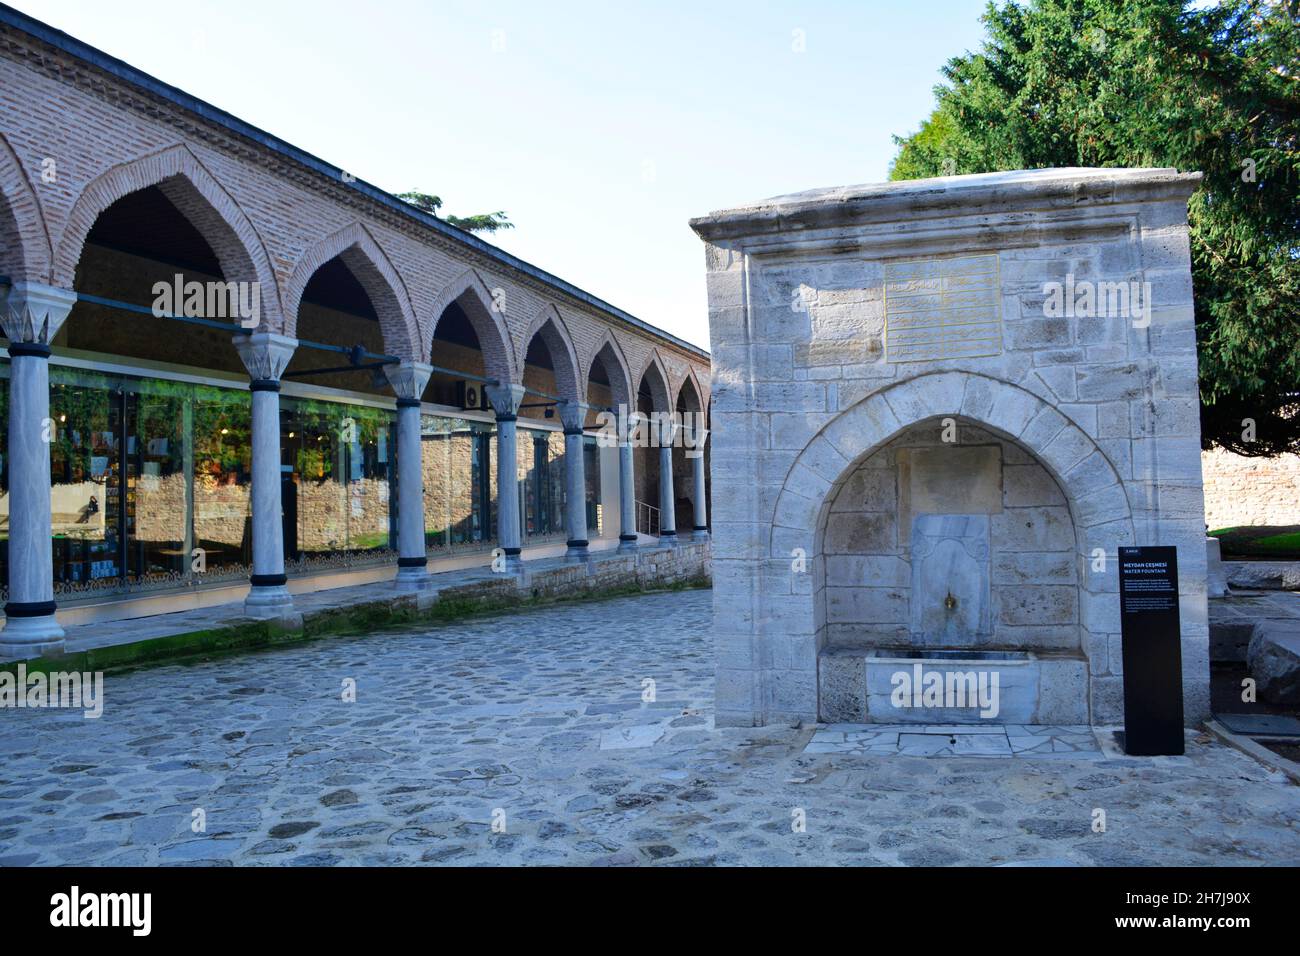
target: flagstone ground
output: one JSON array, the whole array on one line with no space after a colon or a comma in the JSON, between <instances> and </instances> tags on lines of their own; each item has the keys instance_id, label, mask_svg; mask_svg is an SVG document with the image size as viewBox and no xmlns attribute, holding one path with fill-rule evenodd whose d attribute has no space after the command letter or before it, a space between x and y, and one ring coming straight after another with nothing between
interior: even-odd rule
<instances>
[{"instance_id":1,"label":"flagstone ground","mask_svg":"<svg viewBox=\"0 0 1300 956\"><path fill-rule=\"evenodd\" d=\"M418 630L336 638L278 650L107 676L103 718L91 721L71 711L0 710L0 864L747 864L934 865L1053 861L1083 864L1300 864L1300 789L1236 751L1191 734L1187 758L1126 759L1108 751L1047 759L821 753L806 750L817 728L714 729L710 593L692 590L560 606ZM356 681L356 702L343 701L344 681ZM1105 810L1106 832L1092 831L1096 809ZM206 832L192 832L196 809L204 812ZM654 680L655 702L642 702L646 680Z\"/></svg>"}]
</instances>

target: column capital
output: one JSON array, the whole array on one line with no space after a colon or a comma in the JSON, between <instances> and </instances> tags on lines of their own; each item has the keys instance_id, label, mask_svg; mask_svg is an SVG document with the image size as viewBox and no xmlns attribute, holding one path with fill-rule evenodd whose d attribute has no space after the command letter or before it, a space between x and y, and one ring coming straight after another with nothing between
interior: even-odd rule
<instances>
[{"instance_id":1,"label":"column capital","mask_svg":"<svg viewBox=\"0 0 1300 956\"><path fill-rule=\"evenodd\" d=\"M495 413L499 418L512 418L516 415L526 393L526 389L522 385L502 384L484 386L483 390L492 406Z\"/></svg>"},{"instance_id":2,"label":"column capital","mask_svg":"<svg viewBox=\"0 0 1300 956\"><path fill-rule=\"evenodd\" d=\"M384 365L384 371L397 398L418 401L422 396L433 370L431 364L409 361L403 361L398 364Z\"/></svg>"},{"instance_id":3,"label":"column capital","mask_svg":"<svg viewBox=\"0 0 1300 956\"><path fill-rule=\"evenodd\" d=\"M572 400L561 400L558 404L558 410L566 433L580 433L584 427L589 406L581 402Z\"/></svg>"},{"instance_id":4,"label":"column capital","mask_svg":"<svg viewBox=\"0 0 1300 956\"><path fill-rule=\"evenodd\" d=\"M48 346L52 342L77 300L77 295L74 291L33 282L15 281L3 301L3 312L0 317L6 337L13 343L24 343Z\"/></svg>"},{"instance_id":5,"label":"column capital","mask_svg":"<svg viewBox=\"0 0 1300 956\"><path fill-rule=\"evenodd\" d=\"M254 381L278 381L287 367L298 344L298 339L270 332L259 332L246 335L235 335L232 340L243 363Z\"/></svg>"}]
</instances>

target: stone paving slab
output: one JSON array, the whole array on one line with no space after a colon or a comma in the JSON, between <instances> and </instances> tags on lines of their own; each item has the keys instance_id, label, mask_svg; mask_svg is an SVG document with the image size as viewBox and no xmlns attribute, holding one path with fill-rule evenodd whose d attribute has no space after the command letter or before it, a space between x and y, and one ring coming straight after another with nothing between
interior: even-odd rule
<instances>
[{"instance_id":1,"label":"stone paving slab","mask_svg":"<svg viewBox=\"0 0 1300 956\"><path fill-rule=\"evenodd\" d=\"M829 753L889 756L928 756L941 757L962 756L1038 758L1068 753L1082 759L1100 759L1102 752L1093 728L1083 725L1008 725L985 723L981 724L931 725L832 724L816 730L804 753L821 754Z\"/></svg>"},{"instance_id":2,"label":"stone paving slab","mask_svg":"<svg viewBox=\"0 0 1300 956\"><path fill-rule=\"evenodd\" d=\"M1240 752L1193 732L1185 758L1127 758L1102 736L1100 757L1064 751L1037 759L809 752L815 733L856 734L851 728L714 728L711 594L688 590L550 607L429 627L326 639L223 660L108 674L102 718L86 720L79 711L0 709L0 866L68 864L260 865L459 864L492 865L969 865L1057 861L1079 865L1247 865L1300 863L1300 788ZM601 749L609 739L637 740L643 746ZM1106 832L1091 829L1096 809L1106 811ZM194 831L195 811L202 811L205 829ZM355 703L341 692L355 680Z\"/></svg>"}]
</instances>

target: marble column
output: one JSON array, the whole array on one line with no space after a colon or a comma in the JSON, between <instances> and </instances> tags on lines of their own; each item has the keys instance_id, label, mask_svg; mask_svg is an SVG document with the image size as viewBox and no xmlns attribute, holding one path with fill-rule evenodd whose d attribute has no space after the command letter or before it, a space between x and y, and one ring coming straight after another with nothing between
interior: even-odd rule
<instances>
[{"instance_id":1,"label":"marble column","mask_svg":"<svg viewBox=\"0 0 1300 956\"><path fill-rule=\"evenodd\" d=\"M252 496L253 564L250 592L244 604L247 616L262 618L280 617L293 613L293 603L286 586L287 580L284 568L283 514L281 495L281 436L279 406L280 379L298 344L296 339L272 333L262 332L234 337L235 346L250 375L252 398Z\"/></svg>"},{"instance_id":2,"label":"marble column","mask_svg":"<svg viewBox=\"0 0 1300 956\"><path fill-rule=\"evenodd\" d=\"M621 420L619 426L620 430L618 450L619 456L620 524L619 551L634 550L639 546L636 525L634 467L634 437L636 433L635 415Z\"/></svg>"},{"instance_id":3,"label":"marble column","mask_svg":"<svg viewBox=\"0 0 1300 956\"><path fill-rule=\"evenodd\" d=\"M575 401L560 401L559 410L564 429L565 443L565 513L567 537L566 558L576 561L584 561L589 557L588 534L586 515L586 490L584 440L584 425L588 409L586 405Z\"/></svg>"},{"instance_id":4,"label":"marble column","mask_svg":"<svg viewBox=\"0 0 1300 956\"><path fill-rule=\"evenodd\" d=\"M497 430L498 544L504 553L506 572L522 571L521 549L522 541L517 469L517 412L525 394L525 387L517 385L487 385L484 390L496 414Z\"/></svg>"},{"instance_id":5,"label":"marble column","mask_svg":"<svg viewBox=\"0 0 1300 956\"><path fill-rule=\"evenodd\" d=\"M398 364L384 366L384 370L397 397L398 527L398 568L395 584L401 590L417 589L428 584L425 533L421 414L421 397L432 373L432 366L423 363L405 361Z\"/></svg>"},{"instance_id":6,"label":"marble column","mask_svg":"<svg viewBox=\"0 0 1300 956\"><path fill-rule=\"evenodd\" d=\"M665 415L659 419L659 446L660 468L659 484L660 528L660 543L669 546L676 544L675 512L675 497L673 475L672 447L681 425L670 415Z\"/></svg>"},{"instance_id":7,"label":"marble column","mask_svg":"<svg viewBox=\"0 0 1300 956\"><path fill-rule=\"evenodd\" d=\"M8 440L9 468L9 600L5 606L6 622L0 634L0 656L31 657L63 649L64 633L55 618L51 529L51 442L56 439L56 424L49 417L49 347L76 300L76 292L40 284L16 281L4 299L2 318L10 360Z\"/></svg>"},{"instance_id":8,"label":"marble column","mask_svg":"<svg viewBox=\"0 0 1300 956\"><path fill-rule=\"evenodd\" d=\"M693 471L693 538L708 538L704 450L708 435L706 430L697 427L688 455L692 463Z\"/></svg>"}]
</instances>

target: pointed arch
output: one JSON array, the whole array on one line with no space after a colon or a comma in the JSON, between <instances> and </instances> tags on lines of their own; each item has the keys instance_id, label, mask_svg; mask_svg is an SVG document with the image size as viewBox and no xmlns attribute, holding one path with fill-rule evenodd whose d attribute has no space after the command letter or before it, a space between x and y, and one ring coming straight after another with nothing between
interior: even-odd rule
<instances>
[{"instance_id":1,"label":"pointed arch","mask_svg":"<svg viewBox=\"0 0 1300 956\"><path fill-rule=\"evenodd\" d=\"M6 138L0 133L0 194L7 209L7 215L0 213L0 275L8 276L11 281L48 281L52 252L48 231L38 196L19 159Z\"/></svg>"},{"instance_id":2,"label":"pointed arch","mask_svg":"<svg viewBox=\"0 0 1300 956\"><path fill-rule=\"evenodd\" d=\"M78 197L56 245L51 272L51 284L71 289L86 240L97 218L116 201L129 194L155 185L204 238L220 263L225 281L257 283L261 300L261 330L281 331L284 325L279 289L263 242L247 215L185 144L178 144L111 168L87 184Z\"/></svg>"},{"instance_id":3,"label":"pointed arch","mask_svg":"<svg viewBox=\"0 0 1300 956\"><path fill-rule=\"evenodd\" d=\"M429 330L426 340L431 350L433 337L445 311L454 302L460 303L477 337L488 375L505 384L516 384L515 369L509 335L499 307L491 291L476 270L471 268L462 273L443 288L433 303Z\"/></svg>"},{"instance_id":4,"label":"pointed arch","mask_svg":"<svg viewBox=\"0 0 1300 956\"><path fill-rule=\"evenodd\" d=\"M341 259L365 291L378 317L386 352L405 359L421 356L420 337L414 311L405 285L389 258L369 231L358 220L317 242L302 255L285 289L285 334L295 336L302 296L313 275L323 266L335 258Z\"/></svg>"},{"instance_id":5,"label":"pointed arch","mask_svg":"<svg viewBox=\"0 0 1300 956\"><path fill-rule=\"evenodd\" d=\"M653 411L672 412L674 407L667 369L657 349L652 349L648 354L646 360L636 381L636 389L639 394L641 382L647 382L651 391Z\"/></svg>"},{"instance_id":6,"label":"pointed arch","mask_svg":"<svg viewBox=\"0 0 1300 956\"><path fill-rule=\"evenodd\" d=\"M702 412L704 407L704 399L693 367L687 364L686 371L678 387L674 402L674 409L686 399L688 411Z\"/></svg>"},{"instance_id":7,"label":"pointed arch","mask_svg":"<svg viewBox=\"0 0 1300 956\"><path fill-rule=\"evenodd\" d=\"M584 383L589 383L590 376L595 363L599 358L610 381L610 389L615 406L621 406L628 409L635 409L635 393L629 364L623 351L610 329L606 329L586 365L586 373L583 378ZM611 357L612 363L600 357L606 353Z\"/></svg>"},{"instance_id":8,"label":"pointed arch","mask_svg":"<svg viewBox=\"0 0 1300 956\"><path fill-rule=\"evenodd\" d=\"M579 364L571 337L557 308L552 303L546 303L538 311L530 322L522 341L522 351L518 357L517 366L522 372L528 351L535 336L540 335L550 354L559 397L573 401L582 401L585 391L579 380Z\"/></svg>"}]
</instances>

